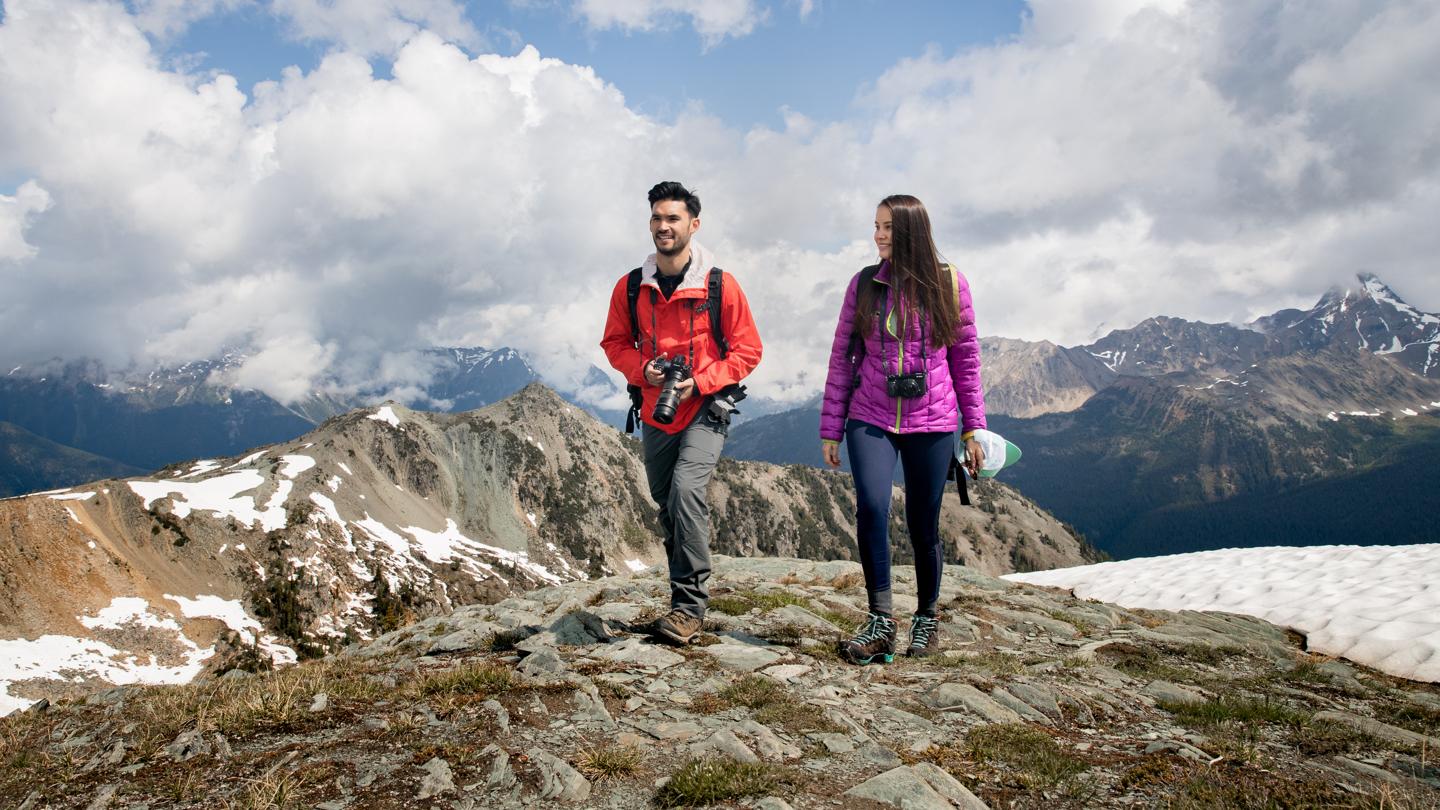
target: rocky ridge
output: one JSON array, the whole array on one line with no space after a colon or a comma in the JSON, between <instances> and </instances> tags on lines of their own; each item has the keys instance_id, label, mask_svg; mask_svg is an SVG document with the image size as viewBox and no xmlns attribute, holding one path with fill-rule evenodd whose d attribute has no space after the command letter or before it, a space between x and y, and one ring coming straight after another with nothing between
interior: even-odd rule
<instances>
[{"instance_id":1,"label":"rocky ridge","mask_svg":"<svg viewBox=\"0 0 1440 810\"><path fill-rule=\"evenodd\" d=\"M260 448L243 456L179 464L146 478L103 481L70 490L0 501L0 634L11 655L0 663L0 713L38 699L85 694L118 682L187 680L203 669L257 668L317 655L471 603L489 603L538 587L643 568L664 558L636 441L606 427L541 385L533 385L494 406L463 414L424 413L393 405L347 413L292 442ZM847 475L723 459L710 487L716 552L845 560L855 558L852 489ZM976 491L977 508L960 507L948 494L943 517L946 558L993 574L1083 564L1096 556L1054 519L1003 485ZM905 510L896 491L896 556L909 560L909 543L897 519Z\"/></svg>"},{"instance_id":2,"label":"rocky ridge","mask_svg":"<svg viewBox=\"0 0 1440 810\"><path fill-rule=\"evenodd\" d=\"M377 807L696 806L717 803L764 808L1199 807L1436 807L1440 787L1432 752L1440 734L1440 690L1304 653L1302 639L1256 619L1226 614L1124 610L950 566L942 584L943 654L862 668L840 663L832 640L860 618L865 600L856 563L719 558L712 584L711 611L700 643L682 649L651 644L636 632L665 606L668 585L658 571L553 586L420 622L328 659L262 675L237 675L184 686L129 688L35 708L0 721L0 795L16 797L21 808L306 806L334 810ZM913 598L913 571L896 569L900 605Z\"/></svg>"}]
</instances>

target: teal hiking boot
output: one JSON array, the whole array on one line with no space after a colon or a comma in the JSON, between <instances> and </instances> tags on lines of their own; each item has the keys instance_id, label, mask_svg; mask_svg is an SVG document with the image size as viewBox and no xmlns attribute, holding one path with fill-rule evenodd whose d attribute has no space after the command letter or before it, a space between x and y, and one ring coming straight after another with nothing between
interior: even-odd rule
<instances>
[{"instance_id":1,"label":"teal hiking boot","mask_svg":"<svg viewBox=\"0 0 1440 810\"><path fill-rule=\"evenodd\" d=\"M882 663L890 663L894 660L897 625L893 618L879 614L870 613L866 622L857 635L839 644L838 652L843 659L855 664Z\"/></svg>"}]
</instances>

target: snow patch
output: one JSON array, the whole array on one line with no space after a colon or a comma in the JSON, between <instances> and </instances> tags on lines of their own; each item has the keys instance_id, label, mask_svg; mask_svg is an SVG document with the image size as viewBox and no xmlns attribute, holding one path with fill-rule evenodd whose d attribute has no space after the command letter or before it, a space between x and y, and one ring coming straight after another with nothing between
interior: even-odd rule
<instances>
[{"instance_id":1,"label":"snow patch","mask_svg":"<svg viewBox=\"0 0 1440 810\"><path fill-rule=\"evenodd\" d=\"M96 495L95 491L53 495L47 496L51 499L64 501L73 500L88 500Z\"/></svg>"},{"instance_id":2,"label":"snow patch","mask_svg":"<svg viewBox=\"0 0 1440 810\"><path fill-rule=\"evenodd\" d=\"M118 597L93 616L77 616L82 625L91 629L115 629L137 626L174 633L178 642L184 647L183 662L173 666L159 665L152 654L147 661L98 640L54 634L45 635L33 640L22 639L0 640L0 716L29 706L33 701L8 694L9 686L16 681L43 679L82 683L92 677L117 685L136 684L177 684L192 681L203 669L204 661L214 654L214 647L201 649L185 636L173 618L162 617L152 612L146 600L136 597Z\"/></svg>"},{"instance_id":3,"label":"snow patch","mask_svg":"<svg viewBox=\"0 0 1440 810\"><path fill-rule=\"evenodd\" d=\"M298 659L294 650L282 644L273 636L265 634L259 622L248 614L238 600L228 600L216 595L197 595L194 599L165 593L165 598L179 605L182 615L188 618L217 618L249 644L257 644L260 649L269 655L274 663L281 665L295 664Z\"/></svg>"},{"instance_id":4,"label":"snow patch","mask_svg":"<svg viewBox=\"0 0 1440 810\"><path fill-rule=\"evenodd\" d=\"M232 517L249 527L258 523L263 530L268 531L286 527L286 517L283 503L293 485L291 481L282 481L263 511L257 510L254 497L241 494L258 489L266 480L257 470L243 470L192 483L172 481L128 481L128 485L142 500L144 508L148 510L159 498L172 497L172 512L178 518L185 518L193 511L206 511L215 517Z\"/></svg>"},{"instance_id":5,"label":"snow patch","mask_svg":"<svg viewBox=\"0 0 1440 810\"><path fill-rule=\"evenodd\" d=\"M398 428L400 424L400 420L390 406L382 406L377 410L375 414L367 415L367 419L385 422L393 427Z\"/></svg>"},{"instance_id":6,"label":"snow patch","mask_svg":"<svg viewBox=\"0 0 1440 810\"><path fill-rule=\"evenodd\" d=\"M301 473L317 465L313 457L302 455L286 455L281 458L281 465L277 473L286 478L294 479Z\"/></svg>"},{"instance_id":7,"label":"snow patch","mask_svg":"<svg viewBox=\"0 0 1440 810\"><path fill-rule=\"evenodd\" d=\"M1042 572L1005 575L1006 580L1071 589L1077 597L1115 603L1125 607L1170 610L1211 610L1247 614L1305 634L1309 650L1350 659L1400 677L1429 682L1440 681L1440 590L1432 586L1440 577L1440 543L1403 546L1339 546L1232 549L1120 561Z\"/></svg>"},{"instance_id":8,"label":"snow patch","mask_svg":"<svg viewBox=\"0 0 1440 810\"><path fill-rule=\"evenodd\" d=\"M215 471L221 467L220 463L215 460L207 459L195 462L189 472L176 476L182 478L189 478Z\"/></svg>"},{"instance_id":9,"label":"snow patch","mask_svg":"<svg viewBox=\"0 0 1440 810\"><path fill-rule=\"evenodd\" d=\"M637 558L633 560L625 560L625 563L630 570L635 573L639 573L648 569L650 567L645 563Z\"/></svg>"},{"instance_id":10,"label":"snow patch","mask_svg":"<svg viewBox=\"0 0 1440 810\"><path fill-rule=\"evenodd\" d=\"M326 482L326 486L334 493L337 493L342 480L338 475L337 476L333 476Z\"/></svg>"}]
</instances>

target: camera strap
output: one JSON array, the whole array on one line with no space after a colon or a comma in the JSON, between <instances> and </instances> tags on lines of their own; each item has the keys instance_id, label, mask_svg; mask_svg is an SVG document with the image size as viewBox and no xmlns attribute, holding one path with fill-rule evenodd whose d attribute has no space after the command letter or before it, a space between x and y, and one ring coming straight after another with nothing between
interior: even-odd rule
<instances>
[{"instance_id":1,"label":"camera strap","mask_svg":"<svg viewBox=\"0 0 1440 810\"><path fill-rule=\"evenodd\" d=\"M897 355L896 376L900 375L904 346L904 335L907 331L908 319L903 311L903 296L900 296L897 309L900 335L897 339L898 346ZM885 355L885 335L887 330L888 316L886 312L889 306L889 286L887 285L883 294L882 305L882 321L879 326L882 363ZM928 370L928 352L924 313L920 315L921 348L922 370Z\"/></svg>"}]
</instances>

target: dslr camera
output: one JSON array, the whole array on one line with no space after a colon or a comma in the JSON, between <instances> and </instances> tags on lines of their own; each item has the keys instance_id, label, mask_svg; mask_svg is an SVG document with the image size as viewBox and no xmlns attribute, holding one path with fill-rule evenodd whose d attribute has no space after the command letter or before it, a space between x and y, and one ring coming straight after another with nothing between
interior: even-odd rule
<instances>
[{"instance_id":1,"label":"dslr camera","mask_svg":"<svg viewBox=\"0 0 1440 810\"><path fill-rule=\"evenodd\" d=\"M676 384L690 378L693 370L683 355L668 359L662 357L654 359L653 363L663 376L660 394L651 416L658 423L667 425L673 422L680 396L675 390Z\"/></svg>"},{"instance_id":2,"label":"dslr camera","mask_svg":"<svg viewBox=\"0 0 1440 810\"><path fill-rule=\"evenodd\" d=\"M886 380L887 396L894 398L912 399L922 397L926 391L926 372L922 370L906 374L888 375Z\"/></svg>"}]
</instances>

